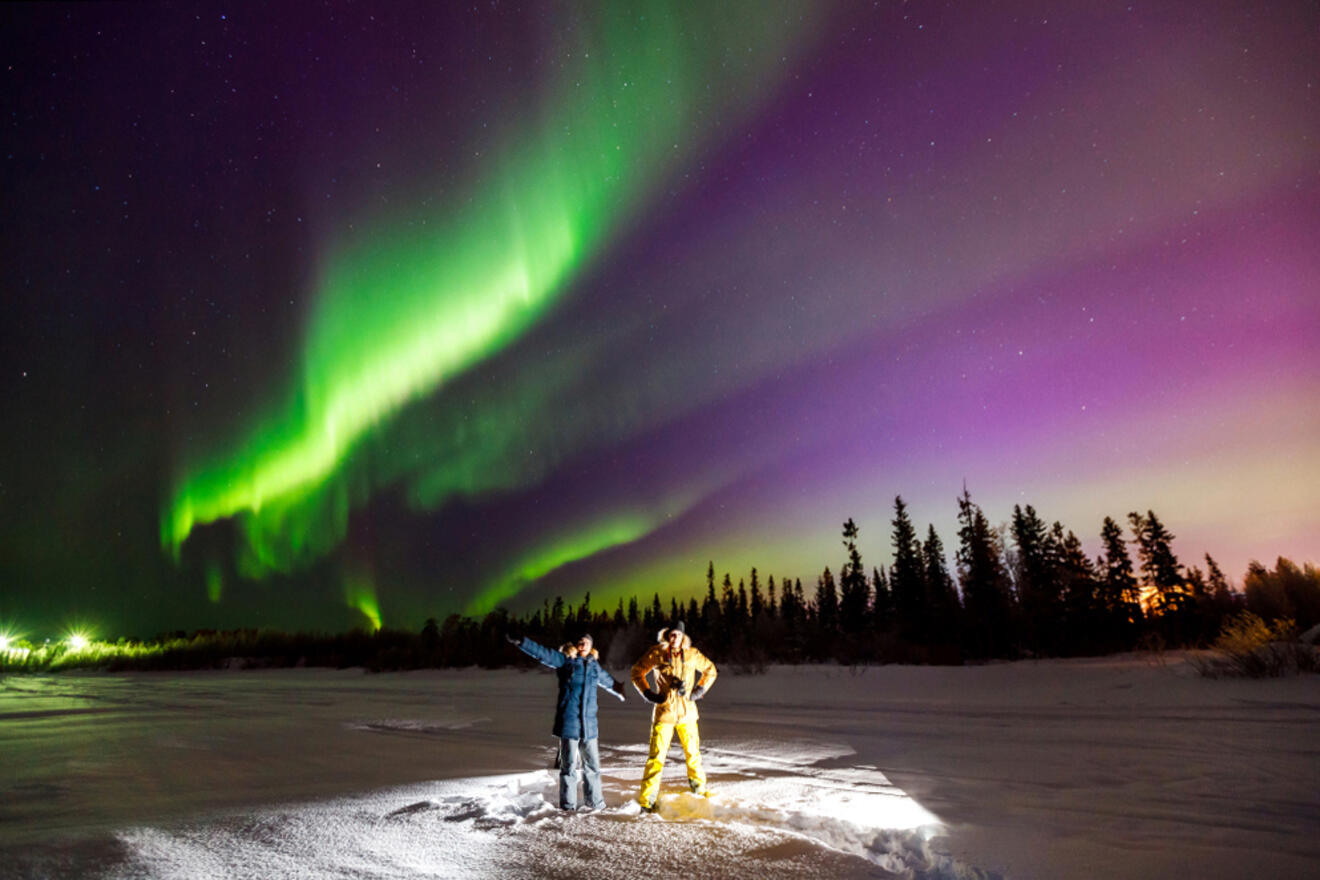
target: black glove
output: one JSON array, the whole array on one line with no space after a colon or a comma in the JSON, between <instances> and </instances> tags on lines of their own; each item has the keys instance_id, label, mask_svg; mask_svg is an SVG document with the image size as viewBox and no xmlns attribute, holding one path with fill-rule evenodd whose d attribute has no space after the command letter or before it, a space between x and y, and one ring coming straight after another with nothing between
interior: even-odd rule
<instances>
[{"instance_id":1,"label":"black glove","mask_svg":"<svg viewBox=\"0 0 1320 880\"><path fill-rule=\"evenodd\" d=\"M664 699L659 692L650 689L642 690L642 696L651 703L660 704L664 702Z\"/></svg>"},{"instance_id":2,"label":"black glove","mask_svg":"<svg viewBox=\"0 0 1320 880\"><path fill-rule=\"evenodd\" d=\"M692 701L700 700L706 692L706 687L698 685L693 691L690 697Z\"/></svg>"},{"instance_id":3,"label":"black glove","mask_svg":"<svg viewBox=\"0 0 1320 880\"><path fill-rule=\"evenodd\" d=\"M505 640L511 644L517 646L521 646L523 640L521 636L516 636L510 633L505 633L504 636Z\"/></svg>"},{"instance_id":4,"label":"black glove","mask_svg":"<svg viewBox=\"0 0 1320 880\"><path fill-rule=\"evenodd\" d=\"M610 692L612 693L622 702L626 701L623 682L619 681L615 681L614 685L610 688Z\"/></svg>"}]
</instances>

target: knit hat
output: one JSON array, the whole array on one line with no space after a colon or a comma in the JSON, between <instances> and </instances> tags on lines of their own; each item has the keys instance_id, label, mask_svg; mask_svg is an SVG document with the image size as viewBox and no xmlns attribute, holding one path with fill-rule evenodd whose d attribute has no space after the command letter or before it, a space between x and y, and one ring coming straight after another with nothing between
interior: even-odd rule
<instances>
[{"instance_id":1,"label":"knit hat","mask_svg":"<svg viewBox=\"0 0 1320 880\"><path fill-rule=\"evenodd\" d=\"M667 640L671 632L678 632L686 638L685 625L682 620L674 622L660 631L657 637L658 641L663 641Z\"/></svg>"}]
</instances>

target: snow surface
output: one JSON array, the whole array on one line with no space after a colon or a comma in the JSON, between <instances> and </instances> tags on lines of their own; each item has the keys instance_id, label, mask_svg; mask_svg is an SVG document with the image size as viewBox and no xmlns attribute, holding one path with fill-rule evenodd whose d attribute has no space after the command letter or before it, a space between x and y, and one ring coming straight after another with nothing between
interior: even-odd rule
<instances>
[{"instance_id":1,"label":"snow surface","mask_svg":"<svg viewBox=\"0 0 1320 880\"><path fill-rule=\"evenodd\" d=\"M0 877L204 878L627 877L677 871L691 877L1142 878L1181 876L1208 878L1320 876L1320 678L1273 681L1204 680L1183 662L1129 656L1097 660L1032 662L968 667L777 667L761 677L723 673L702 706L703 751L715 796L708 800L687 794L679 749L671 751L658 816L643 814L634 803L647 737L648 706L639 699L601 704L601 744L606 810L566 814L556 808L551 724L556 680L543 671L433 671L380 675L330 670L11 677L0 680Z\"/></svg>"}]
</instances>

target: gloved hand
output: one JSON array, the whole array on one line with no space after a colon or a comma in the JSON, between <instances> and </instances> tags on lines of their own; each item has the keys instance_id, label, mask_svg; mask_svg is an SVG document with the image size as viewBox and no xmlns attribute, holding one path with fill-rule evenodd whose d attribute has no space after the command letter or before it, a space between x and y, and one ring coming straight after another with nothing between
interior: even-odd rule
<instances>
[{"instance_id":1,"label":"gloved hand","mask_svg":"<svg viewBox=\"0 0 1320 880\"><path fill-rule=\"evenodd\" d=\"M626 701L623 682L616 680L612 688L610 688L610 692L614 694L622 703Z\"/></svg>"},{"instance_id":2,"label":"gloved hand","mask_svg":"<svg viewBox=\"0 0 1320 880\"><path fill-rule=\"evenodd\" d=\"M650 689L642 690L642 696L651 703L658 704L663 703L664 699L659 692Z\"/></svg>"},{"instance_id":3,"label":"gloved hand","mask_svg":"<svg viewBox=\"0 0 1320 880\"><path fill-rule=\"evenodd\" d=\"M516 646L520 646L522 642L522 638L520 636L516 636L511 633L506 632L504 635L505 640L511 644Z\"/></svg>"},{"instance_id":4,"label":"gloved hand","mask_svg":"<svg viewBox=\"0 0 1320 880\"><path fill-rule=\"evenodd\" d=\"M690 697L692 701L700 700L706 692L706 687L698 685L693 691Z\"/></svg>"}]
</instances>

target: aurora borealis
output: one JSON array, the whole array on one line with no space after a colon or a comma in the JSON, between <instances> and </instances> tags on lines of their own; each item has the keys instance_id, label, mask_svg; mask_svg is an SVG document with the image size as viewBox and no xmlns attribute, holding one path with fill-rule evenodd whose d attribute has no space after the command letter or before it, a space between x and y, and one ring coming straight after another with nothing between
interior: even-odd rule
<instances>
[{"instance_id":1,"label":"aurora borealis","mask_svg":"<svg viewBox=\"0 0 1320 880\"><path fill-rule=\"evenodd\" d=\"M700 590L709 558L719 570L808 577L841 560L838 524L855 519L867 565L886 564L893 495L953 544L954 499L965 484L994 521L1026 502L1080 534L1094 554L1101 519L1153 507L1171 527L1185 563L1211 552L1238 579L1249 558L1315 560L1320 542L1320 167L1316 100L1319 15L1308 3L1004 4L968 10L925 3L783 4L343 4L5 7L4 394L2 621L32 632L90 621L110 633L221 626L417 626L425 617L564 597L612 606L621 596Z\"/></svg>"}]
</instances>

